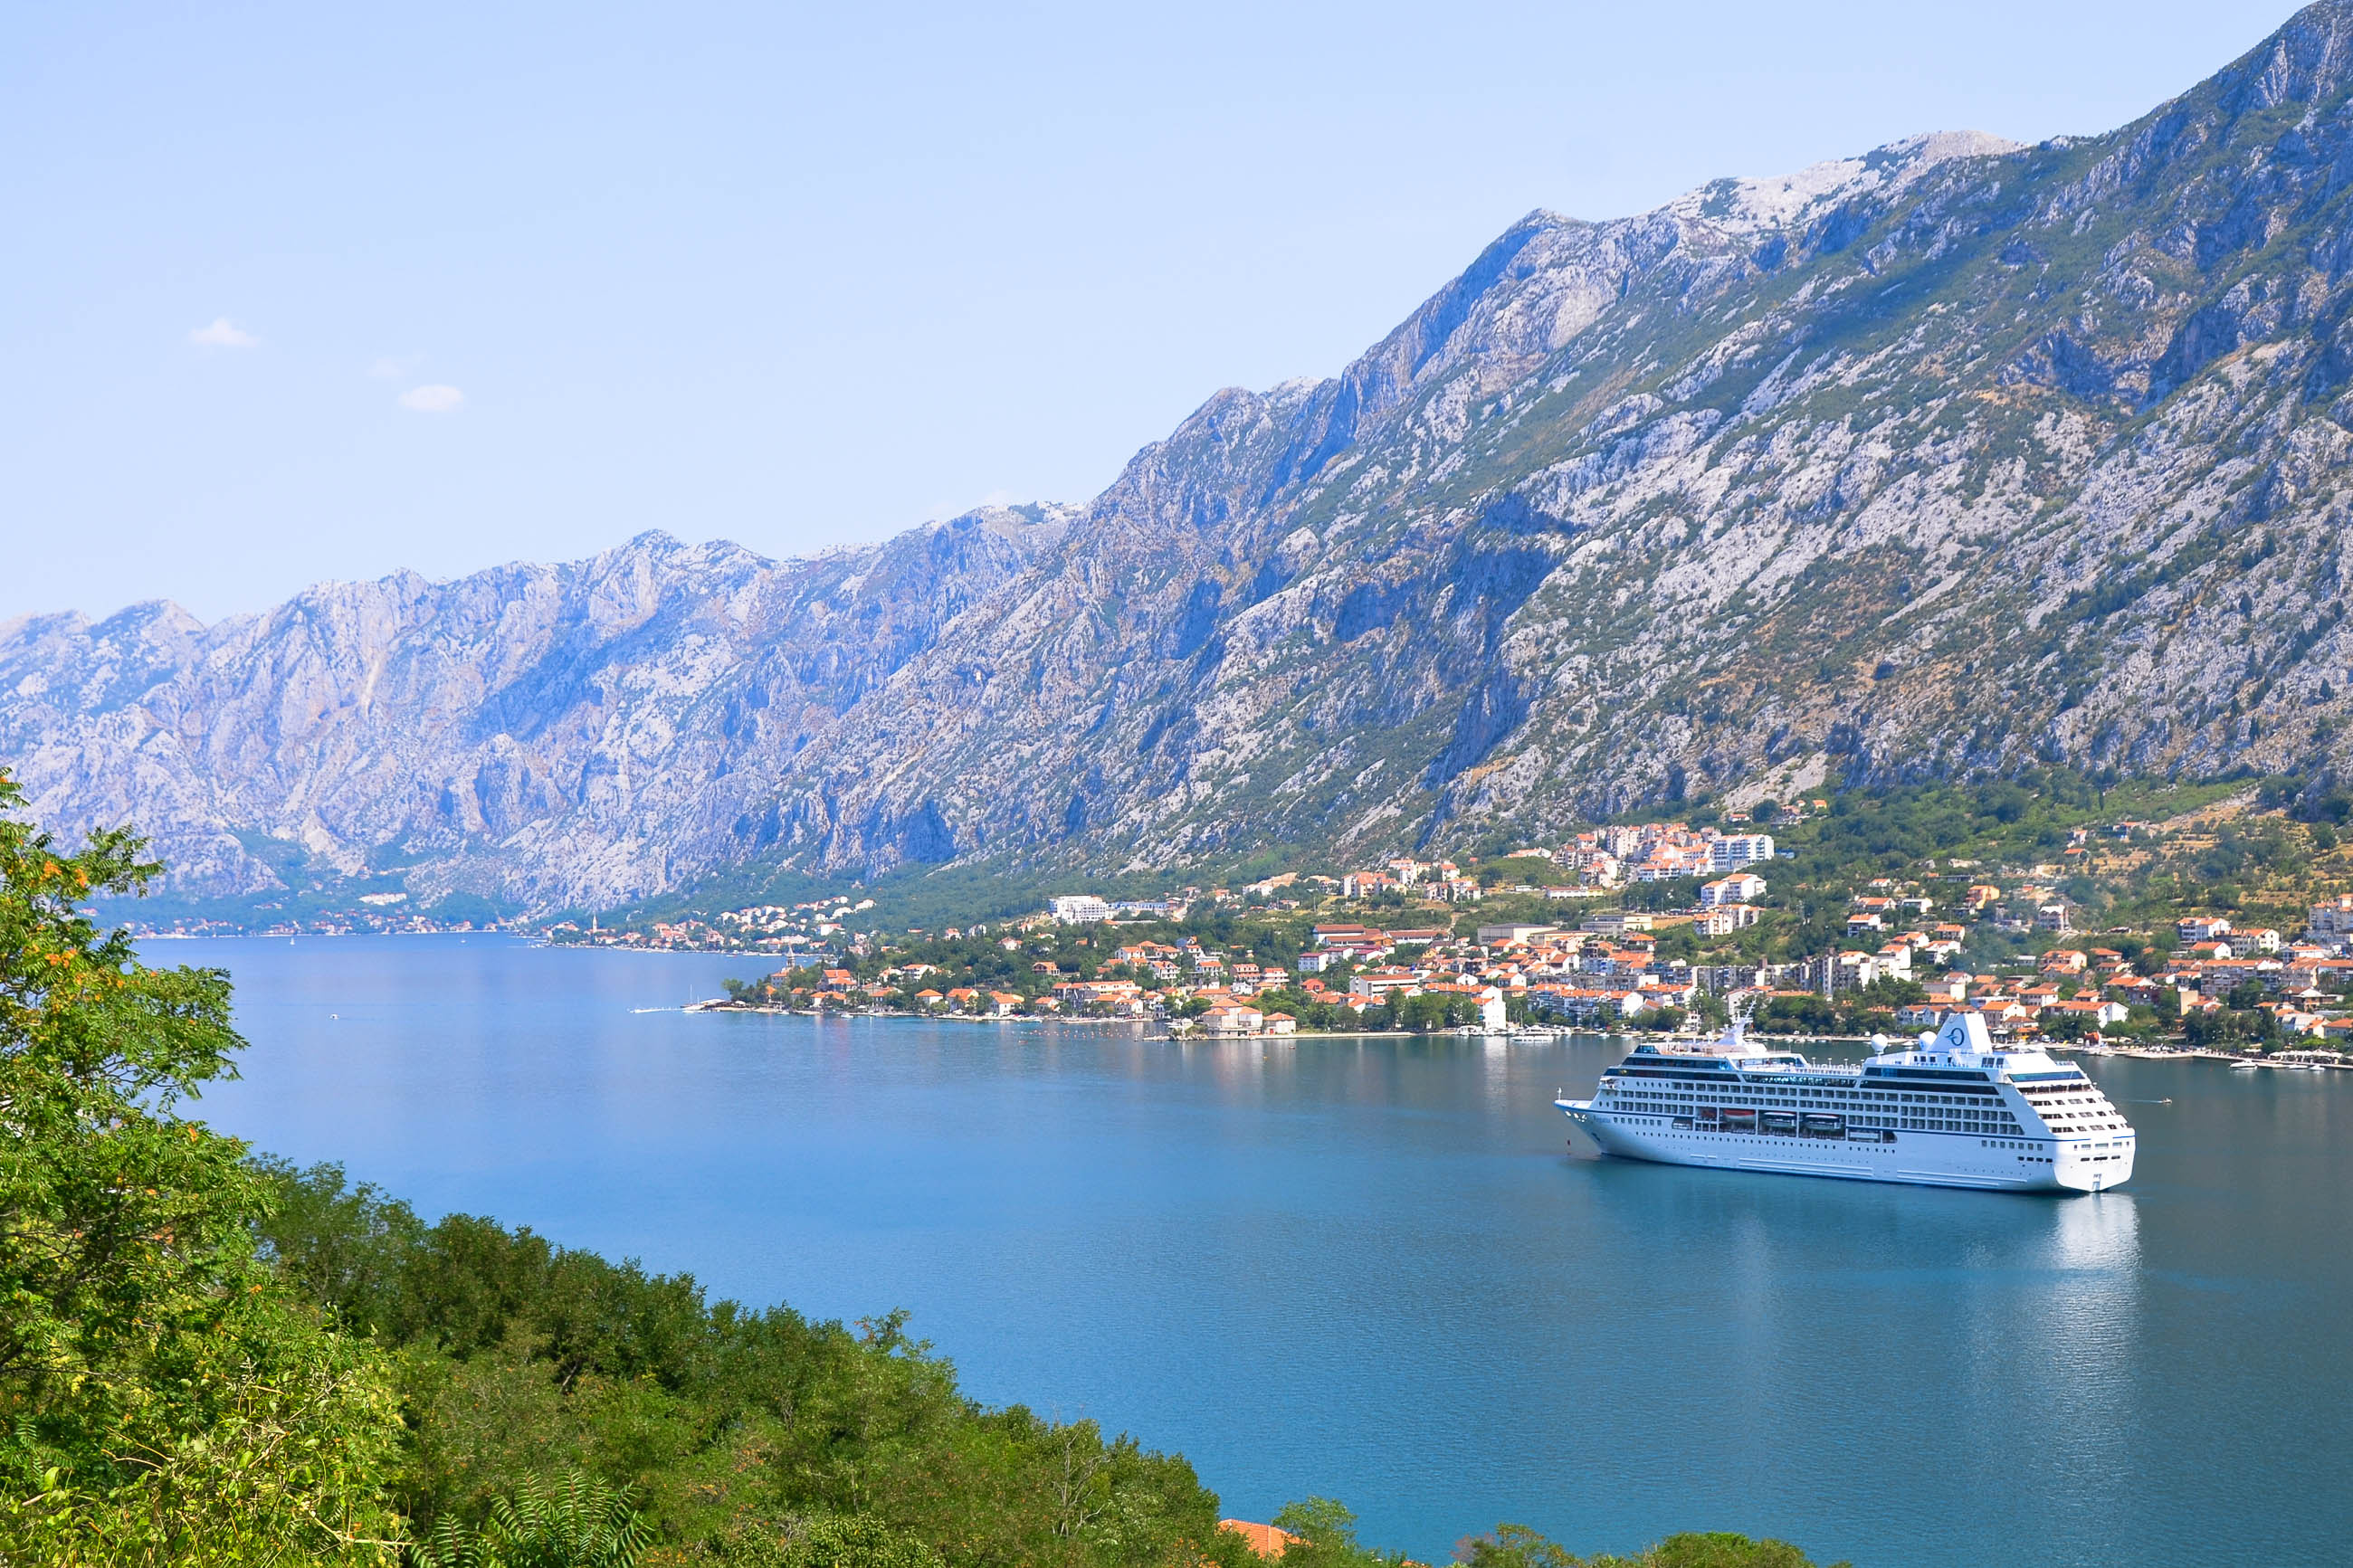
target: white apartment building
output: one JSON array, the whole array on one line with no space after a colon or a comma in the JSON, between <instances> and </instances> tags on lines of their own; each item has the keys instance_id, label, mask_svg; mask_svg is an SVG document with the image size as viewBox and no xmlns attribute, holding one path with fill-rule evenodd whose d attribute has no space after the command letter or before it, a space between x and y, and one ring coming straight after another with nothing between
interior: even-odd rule
<instances>
[{"instance_id":1,"label":"white apartment building","mask_svg":"<svg viewBox=\"0 0 2353 1568\"><path fill-rule=\"evenodd\" d=\"M1745 834L1722 837L1713 841L1709 848L1709 869L1718 873L1730 872L1748 864L1775 858L1775 842L1769 834Z\"/></svg>"},{"instance_id":2,"label":"white apartment building","mask_svg":"<svg viewBox=\"0 0 2353 1568\"><path fill-rule=\"evenodd\" d=\"M1703 908L1714 908L1724 905L1749 903L1763 896L1767 888L1765 880L1756 874L1743 871L1704 884L1700 890L1700 903Z\"/></svg>"}]
</instances>

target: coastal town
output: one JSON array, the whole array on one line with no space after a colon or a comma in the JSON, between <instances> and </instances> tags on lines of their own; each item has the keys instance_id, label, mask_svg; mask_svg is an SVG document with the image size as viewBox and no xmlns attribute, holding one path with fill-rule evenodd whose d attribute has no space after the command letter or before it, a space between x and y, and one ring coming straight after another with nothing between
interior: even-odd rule
<instances>
[{"instance_id":1,"label":"coastal town","mask_svg":"<svg viewBox=\"0 0 2353 1568\"><path fill-rule=\"evenodd\" d=\"M613 910L528 921L369 890L351 909L291 919L133 921L136 935L393 935L491 931L628 952L740 954L772 966L723 1005L992 1018L1125 1019L1195 1037L1405 1030L1707 1029L1738 1005L1767 1035L1853 1038L1914 1033L1955 1009L1980 1014L1997 1038L2112 1048L2218 1051L2274 1060L2330 1060L2353 1039L2353 854L2330 823L2291 821L2258 785L2149 787L2110 806L2105 793L2054 780L2037 792L2011 784L1850 792L1586 826L1546 841L1496 840L1450 858L1390 857L1143 892L1043 888L1027 912L921 923L889 885L649 916Z\"/></svg>"},{"instance_id":2,"label":"coastal town","mask_svg":"<svg viewBox=\"0 0 2353 1568\"><path fill-rule=\"evenodd\" d=\"M1139 903L1074 890L1015 921L896 933L811 931L791 963L735 995L728 1005L990 1017L1142 1019L1180 1036L1224 1037L1376 1030L1699 1029L1725 1020L1736 998L1762 1032L1816 1037L1917 1032L1955 1010L1979 1013L1995 1038L2102 1047L2222 1050L2282 1060L2333 1061L2353 1031L2353 892L2307 905L2288 927L2202 912L2152 926L2093 926L2078 894L2099 863L2146 864L2167 838L2158 824L2126 816L2067 830L2048 861L1998 865L1972 854L1929 858L1899 875L1862 876L1835 908L1811 901L1808 868L1756 822L1661 822L1595 828L1556 844L1519 846L1476 866L1400 858L1342 874L1290 874ZM1782 811L1778 826L1802 826L1803 813Z\"/></svg>"}]
</instances>

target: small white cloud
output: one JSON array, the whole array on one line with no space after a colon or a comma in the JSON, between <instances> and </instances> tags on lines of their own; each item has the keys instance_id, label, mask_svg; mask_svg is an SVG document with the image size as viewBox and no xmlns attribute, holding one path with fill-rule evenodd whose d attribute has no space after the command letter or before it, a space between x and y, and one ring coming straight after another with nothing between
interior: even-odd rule
<instances>
[{"instance_id":1,"label":"small white cloud","mask_svg":"<svg viewBox=\"0 0 2353 1568\"><path fill-rule=\"evenodd\" d=\"M193 330L188 334L188 342L194 345L208 348L228 348L240 349L257 346L260 340L254 334L238 327L225 317L219 317L206 326Z\"/></svg>"},{"instance_id":2,"label":"small white cloud","mask_svg":"<svg viewBox=\"0 0 2353 1568\"><path fill-rule=\"evenodd\" d=\"M401 395L397 400L401 406L415 412L432 414L446 414L457 411L464 405L464 395L459 388L444 384L427 384L415 387Z\"/></svg>"},{"instance_id":3,"label":"small white cloud","mask_svg":"<svg viewBox=\"0 0 2353 1568\"><path fill-rule=\"evenodd\" d=\"M984 508L1002 508L1016 505L1018 499L1015 493L1008 489L991 489L979 500L978 506Z\"/></svg>"},{"instance_id":4,"label":"small white cloud","mask_svg":"<svg viewBox=\"0 0 2353 1568\"><path fill-rule=\"evenodd\" d=\"M412 353L402 355L379 357L372 363L366 373L370 377L379 379L397 379L403 377L421 363L424 355Z\"/></svg>"}]
</instances>

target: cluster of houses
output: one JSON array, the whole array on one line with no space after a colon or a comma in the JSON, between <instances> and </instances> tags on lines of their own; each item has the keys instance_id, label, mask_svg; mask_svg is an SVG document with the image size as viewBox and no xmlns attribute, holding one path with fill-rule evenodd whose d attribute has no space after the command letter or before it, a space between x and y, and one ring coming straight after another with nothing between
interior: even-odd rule
<instances>
[{"instance_id":1,"label":"cluster of houses","mask_svg":"<svg viewBox=\"0 0 2353 1568\"><path fill-rule=\"evenodd\" d=\"M1313 891L1347 899L1368 899L1386 892L1412 891L1414 897L1451 901L1475 901L1482 892L1478 881L1451 861L1423 862L1408 857L1388 860L1381 870L1357 870L1340 877L1285 872L1235 889L1185 889L1180 895L1165 900L1113 900L1091 894L1059 896L1049 900L1049 916L1057 922L1070 924L1151 920L1182 921L1195 902L1207 901L1215 904L1254 900L1296 907L1296 901L1281 897L1287 890Z\"/></svg>"},{"instance_id":2,"label":"cluster of houses","mask_svg":"<svg viewBox=\"0 0 2353 1568\"><path fill-rule=\"evenodd\" d=\"M1533 847L1512 851L1514 857L1547 859L1575 874L1577 884L1593 889L1724 875L1776 857L1773 836L1761 832L1729 832L1713 826L1694 829L1681 822L1598 828L1579 835L1561 847Z\"/></svg>"},{"instance_id":3,"label":"cluster of houses","mask_svg":"<svg viewBox=\"0 0 2353 1568\"><path fill-rule=\"evenodd\" d=\"M1430 995L1461 1001L1488 1027L1502 1028L1515 1000L1568 1022L1630 1016L1656 1007L1689 1005L1696 991L1726 986L1724 973L1655 958L1656 931L1682 922L1707 936L1725 935L1757 923L1767 882L1747 866L1774 858L1769 835L1730 835L1670 824L1600 831L1641 870L1683 876L1685 860L1724 871L1702 887L1697 908L1673 914L1609 911L1589 915L1574 932L1533 924L1482 927L1475 941L1455 938L1449 929L1318 923L1293 970L1216 951L1193 935L1170 942L1141 938L1111 949L1104 973L1092 978L1061 973L1050 960L1035 962L1036 995L976 987L928 985L937 967L915 962L892 967L861 984L847 970L828 970L812 999L819 1005L853 1006L911 994L926 1010L1001 1016L1025 1013L1145 1017L1197 1013L1172 1025L1216 1036L1294 1033L1300 1021L1286 1009L1258 1005L1271 992L1303 994L1344 1018L1382 1007L1394 998ZM1452 863L1398 859L1380 871L1306 879L1289 873L1240 889L1245 897L1269 897L1303 879L1332 884L1327 890L1360 899L1391 889L1415 888L1425 897L1475 900L1479 888ZM1043 919L1061 925L1181 918L1185 909L1073 894L1053 898ZM1223 888L1199 895L1217 902L1235 897Z\"/></svg>"},{"instance_id":4,"label":"cluster of houses","mask_svg":"<svg viewBox=\"0 0 2353 1568\"><path fill-rule=\"evenodd\" d=\"M1356 871L1336 879L1314 879L1320 882L1337 881L1335 890L1345 899L1366 899L1383 893L1413 889L1418 896L1451 901L1477 901L1482 890L1475 878L1465 873L1452 861L1423 862L1407 857L1389 860L1382 870Z\"/></svg>"},{"instance_id":5,"label":"cluster of houses","mask_svg":"<svg viewBox=\"0 0 2353 1568\"><path fill-rule=\"evenodd\" d=\"M2168 994L2184 1017L2221 1010L2230 996L2252 986L2259 996L2256 1005L2276 1017L2283 1034L2341 1043L2353 1038L2353 1002L2345 993L2353 987L2353 895L2343 895L2309 908L2307 929L2292 942L2272 928L2237 929L2224 917L2191 917L2177 922L2178 949L2158 973L2142 978L2112 966L2104 986L2109 994L2156 1006ZM2114 956L2095 948L2084 956L2094 969Z\"/></svg>"},{"instance_id":6,"label":"cluster of houses","mask_svg":"<svg viewBox=\"0 0 2353 1568\"><path fill-rule=\"evenodd\" d=\"M914 1002L927 1010L1003 1016L1024 1013L1169 1018L1172 1026L1215 1036L1291 1035L1300 1021L1269 994L1308 997L1342 1020L1407 995L1458 998L1491 1028L1517 1015L1571 1025L1599 1025L1694 1005L1703 994L1835 997L1890 978L1917 983L1926 998L1897 1012L1900 1026L1926 1026L1951 1010L1977 1011L2004 1037L2092 1032L2126 1020L2136 1005L2188 1016L2257 1002L2290 1037L2353 1039L2353 894L2311 908L2308 931L2292 942L2272 929L2239 930L2220 916L2183 919L2163 968L2147 975L2114 948L2072 945L2072 908L2054 888L2030 881L2005 890L1960 860L1935 897L1915 883L1877 879L1854 894L1846 915L1844 949L1785 963L1718 963L1661 956L1660 939L1679 925L1705 939L1729 936L1758 921L1767 884L1757 868L1776 857L1771 835L1671 823L1595 829L1557 848L1514 851L1564 865L1589 889L1704 875L1696 906L1669 913L1605 909L1571 923L1482 925L1472 940L1442 929L1318 923L1289 968L1217 950L1196 936L1122 942L1093 978L1064 972L1041 958L1023 993L930 983L946 978L934 965L908 962L861 983L847 969L828 969L814 999L823 1006ZM1391 889L1417 888L1423 898L1475 899L1478 886L1451 863L1403 860L1342 878L1275 877L1240 889L1242 897L1269 900L1303 880L1359 900ZM1035 923L1088 924L1181 919L1191 903L1236 898L1222 887L1166 900L1116 901L1084 894L1059 897ZM1972 974L1957 966L1976 921L2063 939L2020 973ZM844 912L831 906L747 911L754 930L798 927L815 936Z\"/></svg>"},{"instance_id":7,"label":"cluster of houses","mask_svg":"<svg viewBox=\"0 0 2353 1568\"><path fill-rule=\"evenodd\" d=\"M1924 983L1927 999L1898 1014L1900 1024L1926 1026L1948 1010L1981 1012L1990 1026L2008 1033L2049 1032L2053 1020L2071 1016L2095 1028L2124 1021L2135 1004L2191 1016L2221 1010L2251 982L2258 988L2259 1008L2275 1014L2284 1034L2340 1039L2353 1036L2353 1018L2345 1018L2343 991L2353 983L2353 957L2345 956L2346 937L2353 935L2353 899L2341 903L2347 927L2332 943L2316 937L2290 943L2274 928L2234 931L2227 919L2199 917L2178 921L2179 949L2156 974L2143 974L2116 949L2059 946L2043 952L2032 977L1948 973ZM2316 928L2324 926L2326 906L2313 910Z\"/></svg>"},{"instance_id":8,"label":"cluster of houses","mask_svg":"<svg viewBox=\"0 0 2353 1568\"><path fill-rule=\"evenodd\" d=\"M577 921L564 921L544 928L547 936L569 944L670 952L770 952L818 958L840 946L857 944L860 939L847 928L851 918L876 907L871 897L855 902L845 897L787 905L762 904L722 911L706 920L697 918L654 922L644 928L604 928L593 915L585 930Z\"/></svg>"}]
</instances>

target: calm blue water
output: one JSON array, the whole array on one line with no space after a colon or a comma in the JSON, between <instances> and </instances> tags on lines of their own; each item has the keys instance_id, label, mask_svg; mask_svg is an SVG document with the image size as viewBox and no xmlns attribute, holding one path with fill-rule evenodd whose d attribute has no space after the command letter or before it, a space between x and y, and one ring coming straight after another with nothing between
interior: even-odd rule
<instances>
[{"instance_id":1,"label":"calm blue water","mask_svg":"<svg viewBox=\"0 0 2353 1568\"><path fill-rule=\"evenodd\" d=\"M1289 1498L1334 1494L1360 1511L1366 1539L1440 1562L1460 1536L1505 1520L1535 1525L1581 1551L1633 1548L1679 1527L1771 1532L1868 1568L2345 1563L2353 1512L2353 1363L2341 1320L2353 1293L2353 1079L2137 1061L2091 1065L2143 1134L2133 1186L2093 1199L1967 1194L1569 1160L1553 1093L1591 1087L1608 1047L1370 1042L1174 1047L1109 1031L688 1015L664 1010L763 967L740 961L543 950L481 937L154 942L152 958L230 968L251 1053L202 1109L216 1124L301 1162L334 1158L433 1213L462 1208L702 1280L717 1293L848 1318L904 1305L980 1397L1093 1418L1190 1457L1232 1512L1262 1520Z\"/></svg>"}]
</instances>

